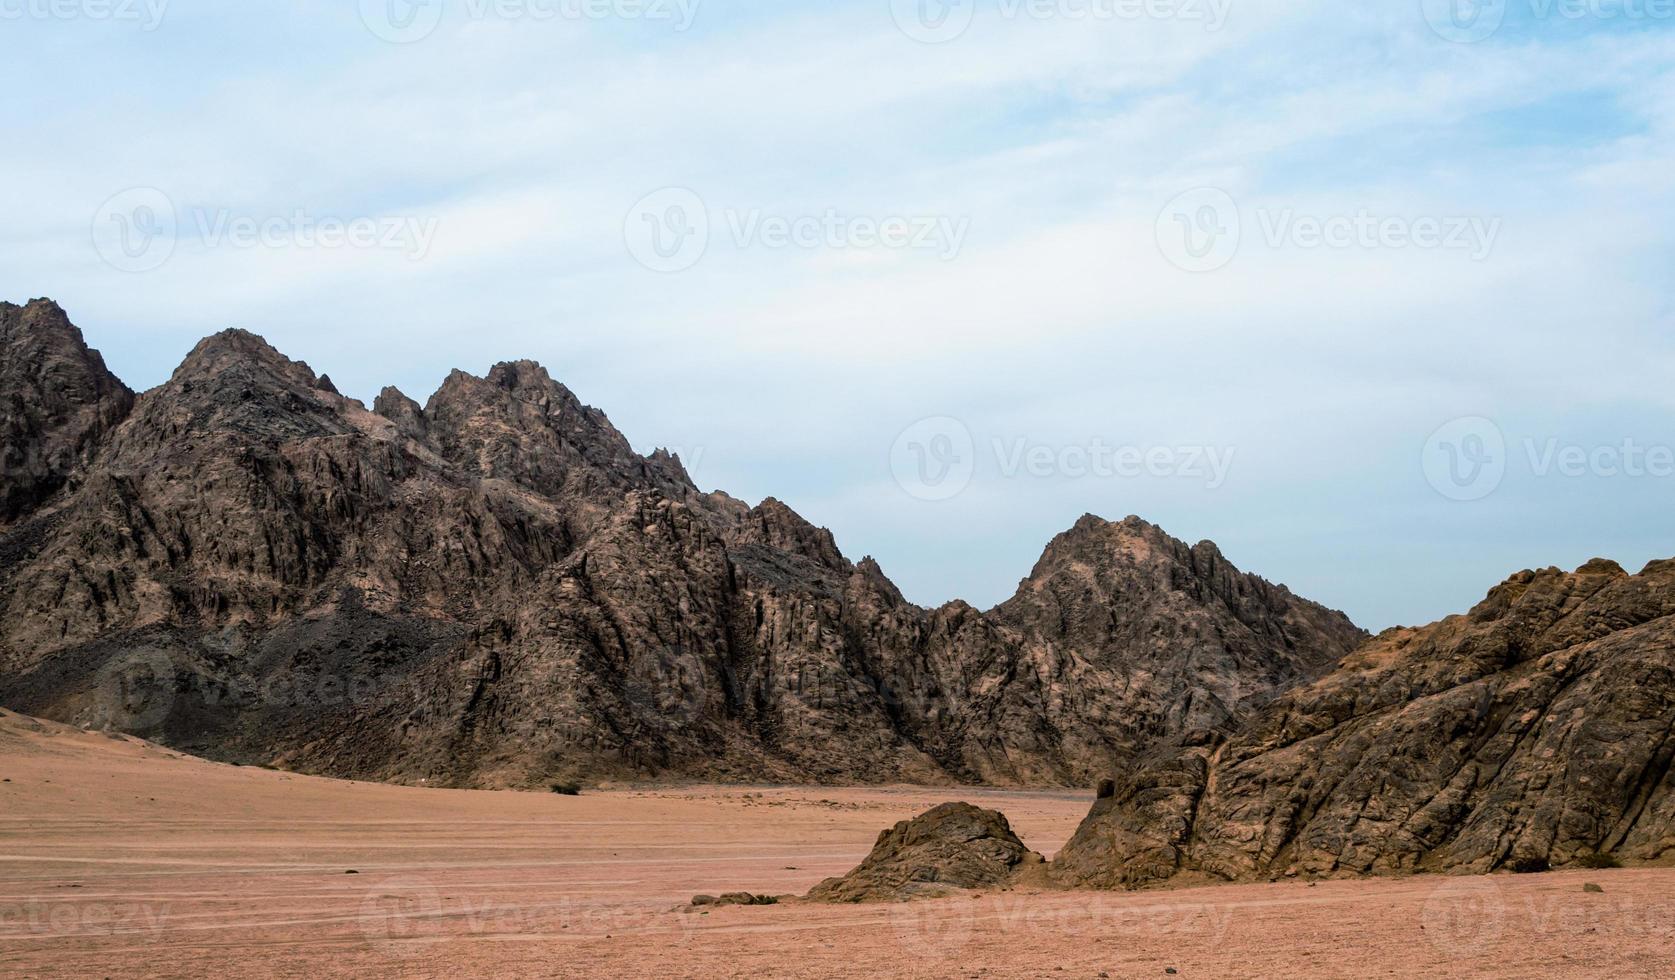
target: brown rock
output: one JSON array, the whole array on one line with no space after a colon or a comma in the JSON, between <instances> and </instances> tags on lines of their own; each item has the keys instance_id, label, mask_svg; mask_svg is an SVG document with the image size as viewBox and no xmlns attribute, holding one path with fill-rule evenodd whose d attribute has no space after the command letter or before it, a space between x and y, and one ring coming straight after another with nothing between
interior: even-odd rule
<instances>
[{"instance_id":1,"label":"brown rock","mask_svg":"<svg viewBox=\"0 0 1675 980\"><path fill-rule=\"evenodd\" d=\"M72 485L95 457L105 437L131 411L135 395L109 372L98 352L87 347L80 331L69 322L63 310L50 300L39 299L21 307L0 302L0 529L38 508L66 486Z\"/></svg>"},{"instance_id":2,"label":"brown rock","mask_svg":"<svg viewBox=\"0 0 1675 980\"><path fill-rule=\"evenodd\" d=\"M809 900L827 902L892 902L951 893L956 890L996 888L1009 881L1021 866L1041 861L1015 836L1003 814L964 803L947 803L884 831L863 863L843 877L826 879L807 894Z\"/></svg>"},{"instance_id":3,"label":"brown rock","mask_svg":"<svg viewBox=\"0 0 1675 980\"><path fill-rule=\"evenodd\" d=\"M1388 630L1324 677L1288 691L1212 739L1153 750L1143 764L1117 780L1117 794L1099 802L1055 861L1054 874L1066 883L1110 887L1140 886L1192 870L1230 879L1259 879L1294 865L1310 876L1420 870L1543 870L1581 860L1658 859L1675 846L1675 562L1656 562L1634 577L1609 562L1595 561L1570 575L1554 569L1518 573L1470 612L1424 628Z\"/></svg>"}]
</instances>

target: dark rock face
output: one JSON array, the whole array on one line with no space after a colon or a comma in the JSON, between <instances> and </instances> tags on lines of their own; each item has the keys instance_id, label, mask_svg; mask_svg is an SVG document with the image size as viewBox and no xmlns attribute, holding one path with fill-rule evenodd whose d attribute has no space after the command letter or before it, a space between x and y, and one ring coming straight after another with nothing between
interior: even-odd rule
<instances>
[{"instance_id":1,"label":"dark rock face","mask_svg":"<svg viewBox=\"0 0 1675 980\"><path fill-rule=\"evenodd\" d=\"M134 394L108 372L100 355L86 346L81 335L57 305L48 300L36 300L23 307L0 302L0 454L0 528L40 506L69 482L73 473L90 463L105 435L126 417L133 405Z\"/></svg>"},{"instance_id":2,"label":"dark rock face","mask_svg":"<svg viewBox=\"0 0 1675 980\"><path fill-rule=\"evenodd\" d=\"M1424 628L1388 630L1322 678L1279 695L1228 734L1208 734L1153 751L1142 765L1121 775L1111 798L1101 799L1053 865L1056 876L1068 884L1131 888L1192 871L1230 879L1286 874L1322 875L1437 870L1480 872L1529 865L1588 864L1603 855L1648 861L1669 856L1675 840L1675 561L1656 562L1634 577L1609 561L1595 561L1568 575L1556 569L1522 572L1501 585L1471 612Z\"/></svg>"},{"instance_id":3,"label":"dark rock face","mask_svg":"<svg viewBox=\"0 0 1675 980\"><path fill-rule=\"evenodd\" d=\"M827 879L809 892L808 900L826 902L890 902L949 894L958 889L987 889L1004 885L1025 864L1042 864L1042 858L1030 851L1013 832L1003 814L964 803L947 803L884 831L863 863L845 876Z\"/></svg>"},{"instance_id":4,"label":"dark rock face","mask_svg":"<svg viewBox=\"0 0 1675 980\"><path fill-rule=\"evenodd\" d=\"M59 720L127 729L206 756L342 776L472 786L542 786L554 779L657 776L800 781L915 781L1085 785L1160 741L1218 724L1348 654L1365 636L1344 618L1232 567L1209 543L1190 548L1143 521L1087 518L1054 542L1015 598L986 614L960 602L931 611L907 603L874 561L848 561L831 535L771 498L758 507L697 489L673 454L638 455L615 427L531 362L499 364L483 379L455 371L425 405L387 388L369 410L250 333L229 330L200 342L167 383L133 401L61 317L7 308L6 393L20 446L52 439L79 447L60 481L6 479L19 516L0 533L0 703ZM81 365L80 382L31 386L17 362Z\"/></svg>"}]
</instances>

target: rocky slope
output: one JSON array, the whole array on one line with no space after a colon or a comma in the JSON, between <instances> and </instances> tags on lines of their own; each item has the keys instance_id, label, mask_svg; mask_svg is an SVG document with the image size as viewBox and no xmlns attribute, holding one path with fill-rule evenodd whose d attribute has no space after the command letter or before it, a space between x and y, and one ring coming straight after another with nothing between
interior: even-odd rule
<instances>
[{"instance_id":1,"label":"rocky slope","mask_svg":"<svg viewBox=\"0 0 1675 980\"><path fill-rule=\"evenodd\" d=\"M874 561L849 562L831 536L774 499L755 507L695 488L676 456L636 454L616 428L529 361L496 365L483 379L455 371L425 405L387 388L369 409L251 334L230 330L200 342L165 384L133 399L50 301L4 308L7 458L65 458L52 472L7 469L0 552L0 704L59 720L131 730L204 755L345 776L477 786L536 785L549 778L670 775L733 779L1083 783L1180 732L1217 725L1342 657L1366 638L1344 618L1232 567L1209 543L1190 548L1135 517L1115 524L1088 517L1054 541L1014 599L986 613L959 602L931 611L907 603Z\"/></svg>"},{"instance_id":2,"label":"rocky slope","mask_svg":"<svg viewBox=\"0 0 1675 980\"><path fill-rule=\"evenodd\" d=\"M1471 612L1424 628L1387 631L1325 676L1284 693L1229 730L1196 732L1152 751L1141 767L1119 770L1114 791L1099 802L1054 863L1055 875L1066 884L1129 888L1192 873L1236 880L1280 874L1328 875L1425 870L1489 871L1524 861L1562 866L1601 852L1636 862L1670 857L1675 847L1675 561L1655 562L1633 577L1609 561L1598 560L1568 574L1555 569L1522 572L1501 585Z\"/></svg>"}]
</instances>

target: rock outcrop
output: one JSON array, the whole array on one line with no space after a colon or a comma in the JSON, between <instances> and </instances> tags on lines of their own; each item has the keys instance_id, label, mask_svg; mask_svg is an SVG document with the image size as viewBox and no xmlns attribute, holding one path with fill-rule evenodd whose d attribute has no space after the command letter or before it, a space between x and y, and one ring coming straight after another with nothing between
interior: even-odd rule
<instances>
[{"instance_id":1,"label":"rock outcrop","mask_svg":"<svg viewBox=\"0 0 1675 980\"><path fill-rule=\"evenodd\" d=\"M72 476L90 463L106 435L127 416L133 405L134 394L110 373L98 352L87 347L81 334L57 305L47 300L36 300L21 307L0 301L0 529L32 511L67 485Z\"/></svg>"},{"instance_id":2,"label":"rock outcrop","mask_svg":"<svg viewBox=\"0 0 1675 980\"><path fill-rule=\"evenodd\" d=\"M1231 879L1436 871L1485 872L1512 866L1596 865L1602 854L1633 862L1668 859L1675 845L1675 561L1657 561L1632 577L1611 561L1596 560L1569 574L1553 569L1515 574L1469 613L1424 628L1388 630L1325 676L1281 694L1232 728L1200 732L1150 751L1138 766L1120 770L1112 796L1100 800L1053 864L1054 875L1065 884L1117 888L1152 884L1186 872Z\"/></svg>"},{"instance_id":3,"label":"rock outcrop","mask_svg":"<svg viewBox=\"0 0 1675 980\"><path fill-rule=\"evenodd\" d=\"M1015 834L1003 814L964 803L946 803L883 832L865 861L845 876L826 879L806 895L812 901L841 903L905 901L916 898L945 896L959 890L990 889L1005 885L1024 867L1043 864L1041 857L1030 851Z\"/></svg>"},{"instance_id":4,"label":"rock outcrop","mask_svg":"<svg viewBox=\"0 0 1675 980\"><path fill-rule=\"evenodd\" d=\"M639 455L608 421L530 361L498 364L482 378L454 371L424 406L391 387L368 409L252 334L231 329L200 342L166 383L133 399L53 306L5 307L7 451L73 446L57 474L7 473L0 554L0 703L49 718L128 730L204 756L351 777L492 788L605 777L1085 784L1165 740L1219 724L1334 663L1366 638L1346 618L1236 569L1211 545L1186 546L1145 521L1084 519L1054 542L1012 600L987 613L957 602L930 611L907 602L874 560L849 561L831 535L772 498L756 507L696 487L674 454Z\"/></svg>"}]
</instances>

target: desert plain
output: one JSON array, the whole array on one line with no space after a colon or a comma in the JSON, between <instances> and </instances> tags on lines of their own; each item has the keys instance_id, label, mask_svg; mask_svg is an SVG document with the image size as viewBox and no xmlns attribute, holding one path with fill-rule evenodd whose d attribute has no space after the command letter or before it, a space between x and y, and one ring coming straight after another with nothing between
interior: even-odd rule
<instances>
[{"instance_id":1,"label":"desert plain","mask_svg":"<svg viewBox=\"0 0 1675 980\"><path fill-rule=\"evenodd\" d=\"M735 891L791 897L856 865L883 828L952 798L1001 809L1027 844L1049 856L1069 837L1090 803L1086 794L912 787L869 788L670 786L587 789L580 795L466 791L358 783L203 761L130 737L83 731L0 711L0 977L316 977L320 976L719 977L1667 977L1675 974L1675 869L1631 869L1483 877L1430 876L1193 886L1127 893L1016 890L890 905L818 905L792 900L760 907L691 907L694 894Z\"/></svg>"}]
</instances>

